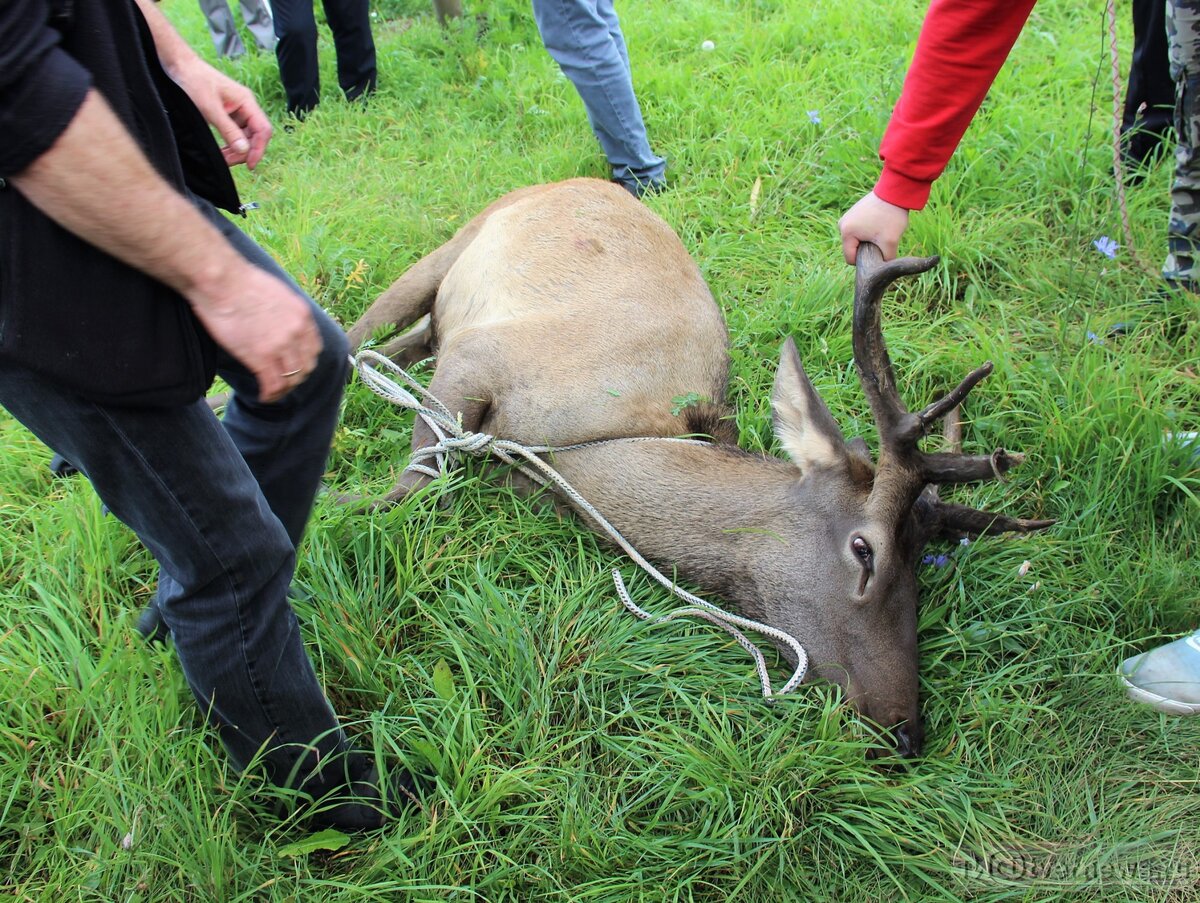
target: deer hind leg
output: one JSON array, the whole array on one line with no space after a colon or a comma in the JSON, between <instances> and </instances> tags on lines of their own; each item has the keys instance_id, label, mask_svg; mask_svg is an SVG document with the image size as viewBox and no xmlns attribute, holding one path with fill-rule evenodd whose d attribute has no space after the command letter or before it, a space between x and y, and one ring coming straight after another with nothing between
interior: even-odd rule
<instances>
[{"instance_id":1,"label":"deer hind leg","mask_svg":"<svg viewBox=\"0 0 1200 903\"><path fill-rule=\"evenodd\" d=\"M384 292L347 331L351 349L356 350L377 330L385 327L406 328L432 309L441 282L467 246L473 241L491 214L529 195L542 192L553 186L539 185L516 190L495 201L464 226L448 241L412 266Z\"/></svg>"},{"instance_id":2,"label":"deer hind leg","mask_svg":"<svg viewBox=\"0 0 1200 903\"><path fill-rule=\"evenodd\" d=\"M430 357L433 353L433 334L430 316L426 314L410 330L380 347L377 351L402 368L407 368Z\"/></svg>"},{"instance_id":3,"label":"deer hind leg","mask_svg":"<svg viewBox=\"0 0 1200 903\"><path fill-rule=\"evenodd\" d=\"M450 367L439 366L429 386L429 392L452 413L457 414L464 433L478 432L491 406L491 396L481 369L468 365L458 368L453 367L454 361L449 361ZM406 470L391 490L372 508L389 507L404 499L408 494L429 484L434 478L417 470ZM426 421L418 416L413 423L412 450L414 455L421 450L437 444L438 438ZM433 459L429 459L427 466L435 466Z\"/></svg>"},{"instance_id":4,"label":"deer hind leg","mask_svg":"<svg viewBox=\"0 0 1200 903\"><path fill-rule=\"evenodd\" d=\"M405 329L430 311L443 278L474 235L466 236L465 229L451 240L413 265L371 304L367 311L351 326L347 333L351 350L356 350L378 330L389 328Z\"/></svg>"}]
</instances>

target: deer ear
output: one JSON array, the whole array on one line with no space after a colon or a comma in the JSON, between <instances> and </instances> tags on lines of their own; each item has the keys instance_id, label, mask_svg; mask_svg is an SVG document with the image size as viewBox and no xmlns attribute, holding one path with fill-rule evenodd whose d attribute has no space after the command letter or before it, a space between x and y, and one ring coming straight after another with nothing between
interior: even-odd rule
<instances>
[{"instance_id":1,"label":"deer ear","mask_svg":"<svg viewBox=\"0 0 1200 903\"><path fill-rule=\"evenodd\" d=\"M818 394L804 371L793 339L789 336L784 343L773 389L772 402L776 438L796 465L805 473L815 468L848 467L848 454L843 435L829 410Z\"/></svg>"}]
</instances>

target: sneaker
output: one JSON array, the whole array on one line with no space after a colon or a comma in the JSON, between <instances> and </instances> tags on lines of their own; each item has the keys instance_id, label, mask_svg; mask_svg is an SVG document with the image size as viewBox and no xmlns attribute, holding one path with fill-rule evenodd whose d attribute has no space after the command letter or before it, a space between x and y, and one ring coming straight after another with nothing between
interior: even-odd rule
<instances>
[{"instance_id":1,"label":"sneaker","mask_svg":"<svg viewBox=\"0 0 1200 903\"><path fill-rule=\"evenodd\" d=\"M1161 711L1177 715L1200 715L1200 629L1190 635L1127 659L1121 664L1119 675L1132 699L1149 705Z\"/></svg>"}]
</instances>

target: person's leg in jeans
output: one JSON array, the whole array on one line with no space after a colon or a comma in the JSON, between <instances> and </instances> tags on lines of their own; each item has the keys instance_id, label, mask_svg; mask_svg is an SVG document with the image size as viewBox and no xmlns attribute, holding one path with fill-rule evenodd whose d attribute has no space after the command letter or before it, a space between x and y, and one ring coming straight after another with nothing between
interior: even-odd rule
<instances>
[{"instance_id":1,"label":"person's leg in jeans","mask_svg":"<svg viewBox=\"0 0 1200 903\"><path fill-rule=\"evenodd\" d=\"M272 12L268 0L241 0L241 8L245 24L254 37L257 45L261 50L272 51L276 45Z\"/></svg>"},{"instance_id":2,"label":"person's leg in jeans","mask_svg":"<svg viewBox=\"0 0 1200 903\"><path fill-rule=\"evenodd\" d=\"M238 34L233 15L227 0L199 0L199 5L205 15L214 46L220 57L237 58L245 54L245 47Z\"/></svg>"},{"instance_id":3,"label":"person's leg in jeans","mask_svg":"<svg viewBox=\"0 0 1200 903\"><path fill-rule=\"evenodd\" d=\"M665 161L653 153L648 141L644 121L633 87L627 50L611 0L533 0L534 16L546 48L575 86L583 102L593 129L612 168L613 178L635 194L660 188L665 184Z\"/></svg>"},{"instance_id":4,"label":"person's leg in jeans","mask_svg":"<svg viewBox=\"0 0 1200 903\"><path fill-rule=\"evenodd\" d=\"M317 50L317 31L312 0L274 0L272 5L277 43L275 48L282 82L286 97L288 113L302 118L319 103L319 66Z\"/></svg>"},{"instance_id":5,"label":"person's leg in jeans","mask_svg":"<svg viewBox=\"0 0 1200 903\"><path fill-rule=\"evenodd\" d=\"M302 785L318 794L346 782L335 774L312 777L318 763L335 759L349 748L306 655L287 597L296 551L281 521L273 514L240 451L203 401L168 409L112 407L88 402L28 371L0 363L0 403L50 447L66 455L89 479L106 506L135 532L159 562L162 576L159 609L173 636L182 669L203 713L216 728L237 767L244 767L260 749L269 779L278 784Z\"/></svg>"},{"instance_id":6,"label":"person's leg in jeans","mask_svg":"<svg viewBox=\"0 0 1200 903\"><path fill-rule=\"evenodd\" d=\"M370 95L375 90L377 78L376 51L371 30L369 0L323 0L324 9L334 40L339 84L348 100L353 100Z\"/></svg>"},{"instance_id":7,"label":"person's leg in jeans","mask_svg":"<svg viewBox=\"0 0 1200 903\"><path fill-rule=\"evenodd\" d=\"M108 508L136 532L161 565L156 612L173 636L183 671L205 716L214 725L238 768L260 752L269 780L319 795L352 787L359 796L379 798L378 778L368 757L352 751L317 680L287 599L299 540L323 471L348 369L346 340L340 329L313 304L324 345L315 373L279 403L260 405L254 380L235 360L221 359L220 370L236 391L223 426L202 400L174 409L137 409L94 404L17 367L0 365L0 402L45 442L83 470ZM282 276L276 264L210 206L200 206L249 260ZM332 823L347 828L376 826L383 817L369 805L345 804L325 817Z\"/></svg>"},{"instance_id":8,"label":"person's leg in jeans","mask_svg":"<svg viewBox=\"0 0 1200 903\"><path fill-rule=\"evenodd\" d=\"M225 408L223 425L251 471L272 513L278 518L294 548L298 547L323 475L345 385L349 375L348 345L343 331L314 303L314 315L324 344L315 369L307 380L279 401L266 405L257 402L258 386L252 374L223 352L218 355L218 373L234 390ZM299 295L305 294L276 262L229 220L207 203L198 202L198 207L246 259L291 285ZM166 638L156 605L174 591L168 574L165 582L160 580L159 596L139 621L139 629L147 638Z\"/></svg>"}]
</instances>

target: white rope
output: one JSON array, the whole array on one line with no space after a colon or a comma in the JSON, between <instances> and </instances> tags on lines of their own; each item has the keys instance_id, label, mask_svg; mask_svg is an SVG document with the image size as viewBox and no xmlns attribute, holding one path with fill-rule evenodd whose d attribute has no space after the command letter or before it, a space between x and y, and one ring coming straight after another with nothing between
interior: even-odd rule
<instances>
[{"instance_id":1,"label":"white rope","mask_svg":"<svg viewBox=\"0 0 1200 903\"><path fill-rule=\"evenodd\" d=\"M607 443L656 441L701 445L709 444L698 440L653 437L601 440L562 447L530 446L486 434L465 432L459 419L412 376L383 355L367 349L350 358L361 379L371 391L393 404L415 411L436 435L436 444L414 451L407 469L435 478L446 472L454 454L494 455L541 485L551 484L597 524L635 563L689 606L655 617L633 602L618 570L611 569L616 590L624 606L637 617L656 624L687 616L700 618L725 629L753 658L764 698L768 699L793 692L804 679L809 661L803 646L790 634L760 622L734 615L680 588L653 566L587 501L539 455L592 447ZM798 662L789 680L777 691L773 689L762 651L741 631L752 630L792 648ZM381 366L400 379L407 388L376 369ZM426 462L435 460L436 469Z\"/></svg>"}]
</instances>

